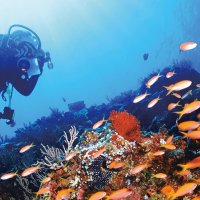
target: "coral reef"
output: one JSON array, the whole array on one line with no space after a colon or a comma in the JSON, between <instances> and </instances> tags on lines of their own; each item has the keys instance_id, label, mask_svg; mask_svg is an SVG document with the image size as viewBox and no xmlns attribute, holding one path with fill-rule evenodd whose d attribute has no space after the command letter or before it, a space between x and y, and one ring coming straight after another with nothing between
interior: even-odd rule
<instances>
[{"instance_id":1,"label":"coral reef","mask_svg":"<svg viewBox=\"0 0 200 200\"><path fill-rule=\"evenodd\" d=\"M86 106L84 102L85 101L79 101L74 103L68 104L69 111L72 112L77 112L85 108Z\"/></svg>"},{"instance_id":2,"label":"coral reef","mask_svg":"<svg viewBox=\"0 0 200 200\"><path fill-rule=\"evenodd\" d=\"M139 91L131 91L125 92L118 96L101 105L96 105L86 108L84 102L78 102L71 104L68 111L61 111L51 108L51 114L41 118L34 122L26 125L22 128L16 131L16 136L10 139L1 137L0 150L0 171L1 175L10 172L14 172L18 170L18 176L8 180L0 180L0 199L15 199L19 200L28 199L56 199L57 194L63 189L70 189L69 195L69 199L87 199L93 194L99 191L105 191L108 197L112 192L123 188L127 188L131 192L127 200L152 199L162 200L166 199L166 195L161 191L164 186L170 185L176 190L185 183L194 182L198 184L197 188L192 193L185 195L184 200L189 199L200 195L200 188L198 180L200 176L200 172L197 167L183 173L177 164L184 164L199 156L200 156L200 144L199 140L188 140L183 138L178 129L176 120L177 115L167 110L168 103L179 101L172 95L166 96L166 91L162 86L184 79L190 79L193 81L191 88L193 94L179 100L181 105L190 102L199 97L200 93L200 89L196 87L200 79L200 74L191 67L189 62L174 63L173 68L178 75L173 77L169 80L163 77L147 91L152 95L137 104L132 103L134 97L145 92L147 88L143 85L150 77L145 78ZM27 177L22 177L21 173L30 166L38 166L42 167L39 171ZM147 109L147 103L159 95L163 98L153 109ZM96 130L92 130L92 125L104 117L109 120L104 125ZM179 122L190 120L197 120L198 110L189 115L185 115ZM23 154L19 153L19 148L32 143L36 146ZM133 169L139 166L144 168L138 173L134 174ZM155 174L164 173L168 178L156 178ZM165 68L160 74L166 74L171 68ZM181 91L179 95L184 95L185 91ZM173 134L174 138L169 139ZM175 107L175 111L180 110ZM34 192L38 192L37 197ZM75 127L70 125L76 125L77 129Z\"/></svg>"}]
</instances>

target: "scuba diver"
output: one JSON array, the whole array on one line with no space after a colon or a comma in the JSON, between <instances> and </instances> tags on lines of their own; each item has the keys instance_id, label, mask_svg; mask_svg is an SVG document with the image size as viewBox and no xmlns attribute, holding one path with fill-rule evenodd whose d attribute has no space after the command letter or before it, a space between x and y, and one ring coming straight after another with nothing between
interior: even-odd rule
<instances>
[{"instance_id":1,"label":"scuba diver","mask_svg":"<svg viewBox=\"0 0 200 200\"><path fill-rule=\"evenodd\" d=\"M44 64L47 63L49 69L53 69L53 65L51 61L50 53L45 51L41 49L41 41L38 35L32 30L25 26L16 24L10 27L7 34L0 35L0 93L4 101L7 101L5 94L9 96L8 102L8 106L5 107L2 113L0 111L0 119L5 119L7 124L13 126L14 124L14 111L11 107L11 101L14 87L21 95L27 96L31 94L35 87L39 77L42 75L43 69ZM12 29L19 29L12 32Z\"/></svg>"}]
</instances>

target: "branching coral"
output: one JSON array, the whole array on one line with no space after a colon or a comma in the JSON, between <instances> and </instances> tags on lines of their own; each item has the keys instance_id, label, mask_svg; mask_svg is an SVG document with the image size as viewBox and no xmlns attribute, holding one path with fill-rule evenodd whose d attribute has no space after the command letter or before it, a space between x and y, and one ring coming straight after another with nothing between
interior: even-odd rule
<instances>
[{"instance_id":1,"label":"branching coral","mask_svg":"<svg viewBox=\"0 0 200 200\"><path fill-rule=\"evenodd\" d=\"M42 165L40 166L48 167L52 169L56 168L60 168L63 166L63 162L65 158L65 155L69 153L73 148L75 142L78 136L78 132L75 127L73 125L69 131L69 136L65 131L63 137L64 137L64 141L67 146L63 145L63 149L52 147L46 146L42 144L41 152L44 157L42 160L37 162L37 164Z\"/></svg>"},{"instance_id":2,"label":"branching coral","mask_svg":"<svg viewBox=\"0 0 200 200\"><path fill-rule=\"evenodd\" d=\"M134 116L130 114L126 111L121 112L113 111L112 111L109 117L109 121L110 119L112 123L112 128L116 130L116 132L127 140L130 141L139 140L141 135L140 134L140 123L135 116Z\"/></svg>"}]
</instances>

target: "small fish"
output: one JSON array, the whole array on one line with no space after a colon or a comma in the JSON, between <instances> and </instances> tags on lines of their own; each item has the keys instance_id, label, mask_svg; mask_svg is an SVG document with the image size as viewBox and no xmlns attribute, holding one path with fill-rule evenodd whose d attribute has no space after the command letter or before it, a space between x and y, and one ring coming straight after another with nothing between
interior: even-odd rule
<instances>
[{"instance_id":1,"label":"small fish","mask_svg":"<svg viewBox=\"0 0 200 200\"><path fill-rule=\"evenodd\" d=\"M151 152L147 153L147 156L152 159L153 157L160 156L164 155L166 153L163 151L159 151L155 152Z\"/></svg>"},{"instance_id":2,"label":"small fish","mask_svg":"<svg viewBox=\"0 0 200 200\"><path fill-rule=\"evenodd\" d=\"M187 183L185 184L178 189L172 196L171 198L172 200L178 198L176 197L181 197L186 195L187 194L192 193L197 186L197 184L195 183Z\"/></svg>"},{"instance_id":3,"label":"small fish","mask_svg":"<svg viewBox=\"0 0 200 200\"><path fill-rule=\"evenodd\" d=\"M198 179L194 179L194 181L198 184L200 184L200 178Z\"/></svg>"},{"instance_id":4,"label":"small fish","mask_svg":"<svg viewBox=\"0 0 200 200\"><path fill-rule=\"evenodd\" d=\"M172 144L163 144L160 146L169 150L175 150L176 148L177 147Z\"/></svg>"},{"instance_id":5,"label":"small fish","mask_svg":"<svg viewBox=\"0 0 200 200\"><path fill-rule=\"evenodd\" d=\"M51 177L47 177L49 176L45 177L41 182L43 184L48 183L51 179Z\"/></svg>"},{"instance_id":6,"label":"small fish","mask_svg":"<svg viewBox=\"0 0 200 200\"><path fill-rule=\"evenodd\" d=\"M180 47L180 51L186 51L191 50L195 48L196 48L197 44L198 43L192 42L187 42L180 44L179 49Z\"/></svg>"},{"instance_id":7,"label":"small fish","mask_svg":"<svg viewBox=\"0 0 200 200\"><path fill-rule=\"evenodd\" d=\"M197 183L199 186L200 182L200 178L196 179L193 179L195 183Z\"/></svg>"},{"instance_id":8,"label":"small fish","mask_svg":"<svg viewBox=\"0 0 200 200\"><path fill-rule=\"evenodd\" d=\"M146 163L146 164L139 165L135 167L133 167L130 171L131 174L135 174L139 173L144 170L148 168L149 166L150 165Z\"/></svg>"},{"instance_id":9,"label":"small fish","mask_svg":"<svg viewBox=\"0 0 200 200\"><path fill-rule=\"evenodd\" d=\"M198 88L200 88L200 83L195 86Z\"/></svg>"},{"instance_id":10,"label":"small fish","mask_svg":"<svg viewBox=\"0 0 200 200\"><path fill-rule=\"evenodd\" d=\"M170 136L166 139L166 144L171 144L173 139L174 135Z\"/></svg>"},{"instance_id":11,"label":"small fish","mask_svg":"<svg viewBox=\"0 0 200 200\"><path fill-rule=\"evenodd\" d=\"M113 169L117 169L121 168L125 166L125 162L118 162L114 161L112 162L110 163L112 164L109 164L108 168Z\"/></svg>"},{"instance_id":12,"label":"small fish","mask_svg":"<svg viewBox=\"0 0 200 200\"><path fill-rule=\"evenodd\" d=\"M161 193L167 196L169 200L169 197L173 195L175 192L171 185L167 185L165 186L161 189Z\"/></svg>"},{"instance_id":13,"label":"small fish","mask_svg":"<svg viewBox=\"0 0 200 200\"><path fill-rule=\"evenodd\" d=\"M166 74L166 78L170 78L176 74L174 71L171 71Z\"/></svg>"},{"instance_id":14,"label":"small fish","mask_svg":"<svg viewBox=\"0 0 200 200\"><path fill-rule=\"evenodd\" d=\"M193 200L200 200L200 196L198 196L192 199Z\"/></svg>"},{"instance_id":15,"label":"small fish","mask_svg":"<svg viewBox=\"0 0 200 200\"><path fill-rule=\"evenodd\" d=\"M168 106L168 111L170 111L177 107L178 106L182 106L178 104L181 103L179 101L176 103L170 103Z\"/></svg>"},{"instance_id":16,"label":"small fish","mask_svg":"<svg viewBox=\"0 0 200 200\"><path fill-rule=\"evenodd\" d=\"M183 176L187 176L191 174L191 171L187 170L183 171L183 170L180 171L175 174L185 177Z\"/></svg>"},{"instance_id":17,"label":"small fish","mask_svg":"<svg viewBox=\"0 0 200 200\"><path fill-rule=\"evenodd\" d=\"M132 191L128 190L130 189L124 188L122 189L120 189L111 193L108 197L109 200L118 200L124 198L126 198L132 194Z\"/></svg>"},{"instance_id":18,"label":"small fish","mask_svg":"<svg viewBox=\"0 0 200 200\"><path fill-rule=\"evenodd\" d=\"M189 131L197 129L200 125L200 123L196 121L186 121L178 124L178 129L182 131Z\"/></svg>"},{"instance_id":19,"label":"small fish","mask_svg":"<svg viewBox=\"0 0 200 200\"><path fill-rule=\"evenodd\" d=\"M151 155L156 156L160 156L165 154L165 152L163 151L159 151L155 152Z\"/></svg>"},{"instance_id":20,"label":"small fish","mask_svg":"<svg viewBox=\"0 0 200 200\"><path fill-rule=\"evenodd\" d=\"M158 97L149 102L148 106L146 107L151 108L158 103L159 99L160 101L161 99L162 98Z\"/></svg>"},{"instance_id":21,"label":"small fish","mask_svg":"<svg viewBox=\"0 0 200 200\"><path fill-rule=\"evenodd\" d=\"M186 98L190 95L192 95L192 90L189 90L188 92L183 95L181 99L185 99Z\"/></svg>"},{"instance_id":22,"label":"small fish","mask_svg":"<svg viewBox=\"0 0 200 200\"><path fill-rule=\"evenodd\" d=\"M21 176L25 177L30 175L36 172L40 169L42 168L39 166L33 166L31 167L30 167L26 169L22 172Z\"/></svg>"},{"instance_id":23,"label":"small fish","mask_svg":"<svg viewBox=\"0 0 200 200\"><path fill-rule=\"evenodd\" d=\"M200 113L197 114L197 119L200 120Z\"/></svg>"},{"instance_id":24,"label":"small fish","mask_svg":"<svg viewBox=\"0 0 200 200\"><path fill-rule=\"evenodd\" d=\"M159 74L152 77L152 78L147 81L146 86L148 88L150 88L156 81L157 83L157 80L161 77L163 76Z\"/></svg>"},{"instance_id":25,"label":"small fish","mask_svg":"<svg viewBox=\"0 0 200 200\"><path fill-rule=\"evenodd\" d=\"M62 98L63 102L66 102L66 100L63 96Z\"/></svg>"},{"instance_id":26,"label":"small fish","mask_svg":"<svg viewBox=\"0 0 200 200\"><path fill-rule=\"evenodd\" d=\"M93 159L95 159L102 155L105 150L106 150L105 146L101 148L96 152L92 155Z\"/></svg>"},{"instance_id":27,"label":"small fish","mask_svg":"<svg viewBox=\"0 0 200 200\"><path fill-rule=\"evenodd\" d=\"M177 93L173 93L171 94L177 98L181 99L183 97L179 94Z\"/></svg>"},{"instance_id":28,"label":"small fish","mask_svg":"<svg viewBox=\"0 0 200 200\"><path fill-rule=\"evenodd\" d=\"M178 112L174 112L177 114L179 114L179 118L177 119L181 119L183 115L192 113L193 112L199 109L200 107L200 101L196 100L188 104L185 104L183 110Z\"/></svg>"},{"instance_id":29,"label":"small fish","mask_svg":"<svg viewBox=\"0 0 200 200\"><path fill-rule=\"evenodd\" d=\"M153 177L161 179L166 179L167 177L167 175L163 173L157 173L159 174L155 174Z\"/></svg>"},{"instance_id":30,"label":"small fish","mask_svg":"<svg viewBox=\"0 0 200 200\"><path fill-rule=\"evenodd\" d=\"M182 171L184 171L188 169L192 169L200 167L200 156L198 157L197 157L191 161L187 162L189 163L183 164L178 164L178 167L179 165L182 169Z\"/></svg>"},{"instance_id":31,"label":"small fish","mask_svg":"<svg viewBox=\"0 0 200 200\"><path fill-rule=\"evenodd\" d=\"M108 120L101 119L103 120L101 120L97 122L93 125L93 129L96 129L103 125L103 123L104 123Z\"/></svg>"},{"instance_id":32,"label":"small fish","mask_svg":"<svg viewBox=\"0 0 200 200\"><path fill-rule=\"evenodd\" d=\"M23 153L27 151L36 145L31 144L29 145L27 145L21 148L19 152L19 153Z\"/></svg>"},{"instance_id":33,"label":"small fish","mask_svg":"<svg viewBox=\"0 0 200 200\"><path fill-rule=\"evenodd\" d=\"M98 200L102 199L106 196L106 192L100 191L101 192L97 192L91 196L88 200Z\"/></svg>"},{"instance_id":34,"label":"small fish","mask_svg":"<svg viewBox=\"0 0 200 200\"><path fill-rule=\"evenodd\" d=\"M67 198L73 190L74 189L63 189L59 191L58 190L55 200L60 200L67 199Z\"/></svg>"},{"instance_id":35,"label":"small fish","mask_svg":"<svg viewBox=\"0 0 200 200\"><path fill-rule=\"evenodd\" d=\"M146 93L142 94L134 98L133 103L137 103L141 101L147 97L145 96L151 95L149 94Z\"/></svg>"},{"instance_id":36,"label":"small fish","mask_svg":"<svg viewBox=\"0 0 200 200\"><path fill-rule=\"evenodd\" d=\"M162 86L168 90L168 92L166 96L170 94L175 91L179 91L187 88L192 84L192 81L188 80L182 80L184 81L180 81L174 84L167 86Z\"/></svg>"},{"instance_id":37,"label":"small fish","mask_svg":"<svg viewBox=\"0 0 200 200\"><path fill-rule=\"evenodd\" d=\"M77 150L74 151L70 153L65 156L65 160L68 161L74 157L75 156L76 156L79 151Z\"/></svg>"},{"instance_id":38,"label":"small fish","mask_svg":"<svg viewBox=\"0 0 200 200\"><path fill-rule=\"evenodd\" d=\"M148 59L149 55L148 53L144 53L143 55L143 59L146 61Z\"/></svg>"},{"instance_id":39,"label":"small fish","mask_svg":"<svg viewBox=\"0 0 200 200\"><path fill-rule=\"evenodd\" d=\"M16 176L17 176L17 172L10 172L12 173L7 173L3 175L2 175L0 179L3 180L7 180L12 178Z\"/></svg>"},{"instance_id":40,"label":"small fish","mask_svg":"<svg viewBox=\"0 0 200 200\"><path fill-rule=\"evenodd\" d=\"M197 140L195 139L200 139L200 131L192 131L188 133L183 132L179 132L181 133L185 136L182 138L188 138L193 139Z\"/></svg>"},{"instance_id":41,"label":"small fish","mask_svg":"<svg viewBox=\"0 0 200 200\"><path fill-rule=\"evenodd\" d=\"M34 194L39 195L43 195L49 193L50 193L50 187L43 187L41 188Z\"/></svg>"}]
</instances>

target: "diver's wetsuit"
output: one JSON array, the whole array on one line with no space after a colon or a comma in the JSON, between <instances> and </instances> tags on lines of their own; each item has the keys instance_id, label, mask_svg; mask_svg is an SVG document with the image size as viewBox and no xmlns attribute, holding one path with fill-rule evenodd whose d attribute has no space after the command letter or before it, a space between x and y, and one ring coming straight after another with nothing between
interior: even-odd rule
<instances>
[{"instance_id":1,"label":"diver's wetsuit","mask_svg":"<svg viewBox=\"0 0 200 200\"><path fill-rule=\"evenodd\" d=\"M7 50L2 42L2 38L5 36L0 35L0 44L2 44L0 47L0 91L6 89L6 83L11 83L19 93L26 96L30 95L33 90L34 89L39 77L39 75L32 76L31 78L27 80L25 79L21 79L20 76L19 71L16 67L16 59L14 56L15 52L9 49L9 51Z\"/></svg>"},{"instance_id":2,"label":"diver's wetsuit","mask_svg":"<svg viewBox=\"0 0 200 200\"><path fill-rule=\"evenodd\" d=\"M7 90L9 84L18 91L21 95L27 96L31 94L34 89L39 78L43 71L43 67L46 62L49 69L53 69L53 64L52 64L49 52L44 52L41 48L41 42L39 36L33 31L27 27L20 25L13 25L8 29L8 34L0 35L0 93L5 101L4 94ZM12 110L9 102L9 106L4 108L4 114L0 113L0 118L6 119L10 119L12 115ZM21 28L25 30L17 30L11 33L12 28ZM11 100L13 94L11 94L9 99Z\"/></svg>"}]
</instances>

